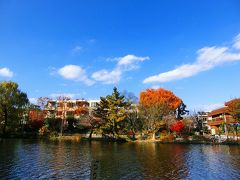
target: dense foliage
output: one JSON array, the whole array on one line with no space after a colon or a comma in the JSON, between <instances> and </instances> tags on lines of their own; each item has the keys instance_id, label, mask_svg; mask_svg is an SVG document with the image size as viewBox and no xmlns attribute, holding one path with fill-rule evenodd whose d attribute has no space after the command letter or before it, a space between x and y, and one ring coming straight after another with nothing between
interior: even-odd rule
<instances>
[{"instance_id":1,"label":"dense foliage","mask_svg":"<svg viewBox=\"0 0 240 180\"><path fill-rule=\"evenodd\" d=\"M29 102L27 96L27 94L23 92L18 88L18 84L10 81L8 82L1 82L0 85L0 122L2 134L10 133L14 133L21 129L23 126L24 118L26 114L25 110Z\"/></svg>"},{"instance_id":2,"label":"dense foliage","mask_svg":"<svg viewBox=\"0 0 240 180\"><path fill-rule=\"evenodd\" d=\"M172 124L170 129L178 134L185 128L183 127L185 127L183 122L182 121L178 121L176 122L173 124Z\"/></svg>"},{"instance_id":3,"label":"dense foliage","mask_svg":"<svg viewBox=\"0 0 240 180\"><path fill-rule=\"evenodd\" d=\"M240 98L234 98L236 99L232 99L232 100L225 103L225 106L227 106L230 112L234 119L235 118L240 124Z\"/></svg>"},{"instance_id":4,"label":"dense foliage","mask_svg":"<svg viewBox=\"0 0 240 180\"><path fill-rule=\"evenodd\" d=\"M95 109L90 108L87 101L78 102L76 109L69 111L68 107L73 107L69 97L62 96L58 97L57 103L52 103L50 98L45 97L41 97L37 100L38 105L34 105L28 102L27 94L23 92L18 88L18 84L10 81L6 82L0 82L0 134L5 136L18 134L27 134L54 135L58 136L64 133L89 133L89 138L92 138L92 133L101 134L105 137L117 139L128 136L133 139L140 138L150 138L155 139L160 132L163 137L169 135L170 138L173 134L183 136L193 134L197 132L202 134L210 132L205 124L207 114L203 112L196 113L191 116L183 116L188 114L186 106L181 99L172 92L163 88L155 89L147 89L141 92L139 100L134 94L126 91L120 94L116 87L113 90L112 94L100 98L100 100ZM222 124L219 129L223 132L228 131L238 135L240 118L240 98L236 98L225 103L228 108L228 112L238 123L227 124L227 123ZM50 108L49 112L46 108ZM46 106L51 104L51 107Z\"/></svg>"},{"instance_id":5,"label":"dense foliage","mask_svg":"<svg viewBox=\"0 0 240 180\"><path fill-rule=\"evenodd\" d=\"M105 97L101 97L100 103L98 104L96 109L94 113L96 117L98 117L102 119L101 128L103 134L112 134L113 137L118 136L119 132L119 131L121 128L121 123L127 119L127 115L126 110L129 106L129 103L126 102L123 95L122 94L121 96L116 87L114 87L112 95L109 95Z\"/></svg>"},{"instance_id":6,"label":"dense foliage","mask_svg":"<svg viewBox=\"0 0 240 180\"><path fill-rule=\"evenodd\" d=\"M162 126L166 125L166 121L165 123L164 118L170 115L175 115L177 110L180 106L182 104L182 100L178 97L172 92L164 89L162 88L158 88L160 89L147 89L147 90L140 93L140 110L141 116L144 120L144 123L147 131L152 133L152 138L155 139L155 134L159 129Z\"/></svg>"}]
</instances>

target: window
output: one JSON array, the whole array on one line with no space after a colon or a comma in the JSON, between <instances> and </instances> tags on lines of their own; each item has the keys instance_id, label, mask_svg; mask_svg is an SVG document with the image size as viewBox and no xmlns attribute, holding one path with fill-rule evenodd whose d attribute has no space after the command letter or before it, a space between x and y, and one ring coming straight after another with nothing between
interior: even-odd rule
<instances>
[{"instance_id":1,"label":"window","mask_svg":"<svg viewBox=\"0 0 240 180\"><path fill-rule=\"evenodd\" d=\"M69 103L68 102L67 107L72 108L74 107L74 103Z\"/></svg>"},{"instance_id":2,"label":"window","mask_svg":"<svg viewBox=\"0 0 240 180\"><path fill-rule=\"evenodd\" d=\"M57 111L57 116L61 116L62 115L62 111Z\"/></svg>"},{"instance_id":3,"label":"window","mask_svg":"<svg viewBox=\"0 0 240 180\"><path fill-rule=\"evenodd\" d=\"M63 103L57 103L57 106L61 108L63 107Z\"/></svg>"}]
</instances>

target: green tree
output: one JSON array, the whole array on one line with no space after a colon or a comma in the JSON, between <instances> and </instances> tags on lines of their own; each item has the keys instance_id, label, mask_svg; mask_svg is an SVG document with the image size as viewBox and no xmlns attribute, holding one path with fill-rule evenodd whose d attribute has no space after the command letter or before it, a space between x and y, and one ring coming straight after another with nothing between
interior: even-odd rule
<instances>
[{"instance_id":1,"label":"green tree","mask_svg":"<svg viewBox=\"0 0 240 180\"><path fill-rule=\"evenodd\" d=\"M73 131L74 133L75 128L77 125L78 120L75 118L73 117L75 116L70 116L66 118L67 123L68 125L67 126L67 130L72 133Z\"/></svg>"},{"instance_id":2,"label":"green tree","mask_svg":"<svg viewBox=\"0 0 240 180\"><path fill-rule=\"evenodd\" d=\"M27 97L27 94L18 89L18 84L14 82L8 81L10 82L3 81L5 82L0 82L0 124L2 124L2 133L4 134L12 132L15 132L20 126L21 128L21 123L25 112L27 104L28 106L29 101Z\"/></svg>"},{"instance_id":3,"label":"green tree","mask_svg":"<svg viewBox=\"0 0 240 180\"><path fill-rule=\"evenodd\" d=\"M179 120L183 119L183 117L181 116L188 114L189 112L190 111L186 110L187 107L182 101L179 107L178 107L176 111L177 111L176 114L177 112L177 117L175 117Z\"/></svg>"},{"instance_id":4,"label":"green tree","mask_svg":"<svg viewBox=\"0 0 240 180\"><path fill-rule=\"evenodd\" d=\"M130 104L126 102L124 96L119 93L116 87L114 87L112 95L109 95L105 97L101 97L100 103L97 104L97 107L95 111L94 112L95 116L100 118L102 119L101 128L102 132L105 134L112 134L114 138L116 134L118 137L118 133L120 129L120 125L127 117L126 110L129 105Z\"/></svg>"},{"instance_id":5,"label":"green tree","mask_svg":"<svg viewBox=\"0 0 240 180\"><path fill-rule=\"evenodd\" d=\"M45 122L45 127L52 133L58 134L56 133L59 132L61 128L61 119L57 118L46 118L44 124Z\"/></svg>"}]
</instances>

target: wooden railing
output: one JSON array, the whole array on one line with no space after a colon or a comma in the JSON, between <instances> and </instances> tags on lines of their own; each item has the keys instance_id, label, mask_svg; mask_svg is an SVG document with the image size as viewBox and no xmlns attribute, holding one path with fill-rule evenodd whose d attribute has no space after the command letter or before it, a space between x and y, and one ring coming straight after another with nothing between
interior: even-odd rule
<instances>
[{"instance_id":1,"label":"wooden railing","mask_svg":"<svg viewBox=\"0 0 240 180\"><path fill-rule=\"evenodd\" d=\"M209 120L208 123L208 125L212 126L215 125L220 125L224 123L225 123L225 119L221 117L222 118L214 118L213 120ZM226 117L226 122L227 124L236 123L237 121L231 117Z\"/></svg>"}]
</instances>

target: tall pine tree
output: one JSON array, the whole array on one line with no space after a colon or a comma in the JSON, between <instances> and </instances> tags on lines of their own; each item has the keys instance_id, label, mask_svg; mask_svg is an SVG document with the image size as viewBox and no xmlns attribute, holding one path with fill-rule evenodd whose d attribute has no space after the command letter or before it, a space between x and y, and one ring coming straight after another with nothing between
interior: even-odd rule
<instances>
[{"instance_id":1,"label":"tall pine tree","mask_svg":"<svg viewBox=\"0 0 240 180\"><path fill-rule=\"evenodd\" d=\"M102 119L101 127L100 127L103 133L106 134L112 134L114 138L117 134L118 137L118 133L120 128L120 123L124 121L127 117L126 110L129 105L130 104L126 102L124 96L119 93L116 87L114 87L112 94L105 97L101 97L100 99L101 99L99 104L97 104L97 107L94 113L95 115L96 116Z\"/></svg>"}]
</instances>

